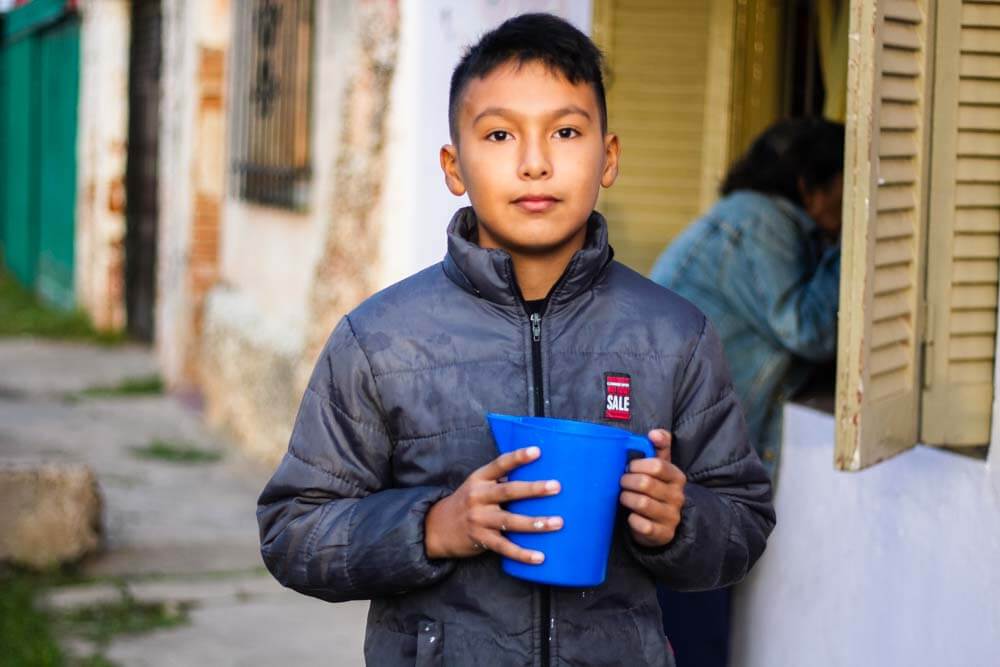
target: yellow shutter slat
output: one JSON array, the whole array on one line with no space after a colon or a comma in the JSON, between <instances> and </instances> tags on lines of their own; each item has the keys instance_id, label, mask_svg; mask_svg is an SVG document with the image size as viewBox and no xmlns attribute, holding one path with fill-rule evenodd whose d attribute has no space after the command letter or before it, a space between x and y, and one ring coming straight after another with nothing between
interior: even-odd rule
<instances>
[{"instance_id":1,"label":"yellow shutter slat","mask_svg":"<svg viewBox=\"0 0 1000 667\"><path fill-rule=\"evenodd\" d=\"M873 326L872 343L873 348L880 348L895 344L904 344L909 340L912 335L911 329L904 320L898 318L890 320L878 322Z\"/></svg>"},{"instance_id":2,"label":"yellow shutter slat","mask_svg":"<svg viewBox=\"0 0 1000 667\"><path fill-rule=\"evenodd\" d=\"M997 31L989 28L963 27L961 30L961 40L962 50L966 52L993 53L1000 53L1000 42Z\"/></svg>"},{"instance_id":3,"label":"yellow shutter slat","mask_svg":"<svg viewBox=\"0 0 1000 667\"><path fill-rule=\"evenodd\" d=\"M975 207L982 207L991 208L1000 206L1000 183L980 184L958 183L956 189L955 196L956 206Z\"/></svg>"},{"instance_id":4,"label":"yellow shutter slat","mask_svg":"<svg viewBox=\"0 0 1000 667\"><path fill-rule=\"evenodd\" d=\"M990 156L982 158L959 157L957 161L956 178L964 182L973 183L991 183L1000 182L1000 159Z\"/></svg>"},{"instance_id":5,"label":"yellow shutter slat","mask_svg":"<svg viewBox=\"0 0 1000 667\"><path fill-rule=\"evenodd\" d=\"M996 127L1000 120L1000 108L992 107L980 107L963 105L959 109L959 127L968 130L981 130L986 131Z\"/></svg>"},{"instance_id":6,"label":"yellow shutter slat","mask_svg":"<svg viewBox=\"0 0 1000 667\"><path fill-rule=\"evenodd\" d=\"M877 240L886 240L912 236L914 221L913 210L901 210L899 211L887 212L879 216L876 225L876 236Z\"/></svg>"},{"instance_id":7,"label":"yellow shutter slat","mask_svg":"<svg viewBox=\"0 0 1000 667\"><path fill-rule=\"evenodd\" d=\"M1000 210L988 209L960 209L955 212L955 226L957 230L975 232L1000 232Z\"/></svg>"},{"instance_id":8,"label":"yellow shutter slat","mask_svg":"<svg viewBox=\"0 0 1000 667\"><path fill-rule=\"evenodd\" d=\"M889 19L910 23L915 25L920 23L923 19L920 6L911 0L889 0L885 3L884 14Z\"/></svg>"},{"instance_id":9,"label":"yellow shutter slat","mask_svg":"<svg viewBox=\"0 0 1000 667\"><path fill-rule=\"evenodd\" d=\"M921 439L929 444L978 445L989 441L996 331L998 276L1000 272L1000 28L1000 6L967 1L939 3L936 40L935 115L930 201L932 220L928 250L928 299L931 317L925 362L925 376L921 407Z\"/></svg>"},{"instance_id":10,"label":"yellow shutter slat","mask_svg":"<svg viewBox=\"0 0 1000 667\"><path fill-rule=\"evenodd\" d=\"M975 155L992 157L1000 153L1000 132L976 131L965 130L960 127L958 134L958 146L957 151L958 155ZM997 123L1000 124L1000 114L998 112Z\"/></svg>"},{"instance_id":11,"label":"yellow shutter slat","mask_svg":"<svg viewBox=\"0 0 1000 667\"><path fill-rule=\"evenodd\" d=\"M995 105L1000 104L1000 81L981 79L968 79L963 77L959 85L959 102L978 105ZM996 39L1000 40L1000 34L999 32Z\"/></svg>"},{"instance_id":12,"label":"yellow shutter slat","mask_svg":"<svg viewBox=\"0 0 1000 667\"><path fill-rule=\"evenodd\" d=\"M957 311L953 313L950 322L949 332L953 335L982 334L993 334L996 324L996 322L989 312L980 310L972 311Z\"/></svg>"},{"instance_id":13,"label":"yellow shutter slat","mask_svg":"<svg viewBox=\"0 0 1000 667\"><path fill-rule=\"evenodd\" d=\"M956 258L953 265L952 282L956 284L971 284L996 283L1000 272L1000 267L993 257L983 259L972 259Z\"/></svg>"},{"instance_id":14,"label":"yellow shutter slat","mask_svg":"<svg viewBox=\"0 0 1000 667\"><path fill-rule=\"evenodd\" d=\"M961 22L963 26L969 26L982 27L987 26L1000 27L1000 4L976 4L968 2L964 2L962 6L962 11Z\"/></svg>"},{"instance_id":15,"label":"yellow shutter slat","mask_svg":"<svg viewBox=\"0 0 1000 667\"><path fill-rule=\"evenodd\" d=\"M964 258L982 258L991 259L1000 257L1000 236L993 234L975 235L961 234L955 236L953 251L955 259Z\"/></svg>"},{"instance_id":16,"label":"yellow shutter slat","mask_svg":"<svg viewBox=\"0 0 1000 667\"><path fill-rule=\"evenodd\" d=\"M907 267L895 266L888 267L878 267L875 272L875 281L874 294L880 295L900 290L908 287L912 279L911 273Z\"/></svg>"},{"instance_id":17,"label":"yellow shutter slat","mask_svg":"<svg viewBox=\"0 0 1000 667\"><path fill-rule=\"evenodd\" d=\"M886 20L883 29L883 37L885 46L914 51L919 51L921 46L918 27L913 24L896 20Z\"/></svg>"},{"instance_id":18,"label":"yellow shutter slat","mask_svg":"<svg viewBox=\"0 0 1000 667\"><path fill-rule=\"evenodd\" d=\"M995 79L1000 77L1000 73L996 72L995 61L995 56L991 54L965 53L960 56L960 73L961 77Z\"/></svg>"},{"instance_id":19,"label":"yellow shutter slat","mask_svg":"<svg viewBox=\"0 0 1000 667\"><path fill-rule=\"evenodd\" d=\"M927 1L921 0L851 2L851 16L846 139L844 219L838 362L836 467L857 471L914 445L918 427L920 306L923 291L927 177L929 89Z\"/></svg>"},{"instance_id":20,"label":"yellow shutter slat","mask_svg":"<svg viewBox=\"0 0 1000 667\"><path fill-rule=\"evenodd\" d=\"M954 336L950 340L949 359L959 361L972 361L991 362L995 351L995 343L992 331L987 334Z\"/></svg>"}]
</instances>

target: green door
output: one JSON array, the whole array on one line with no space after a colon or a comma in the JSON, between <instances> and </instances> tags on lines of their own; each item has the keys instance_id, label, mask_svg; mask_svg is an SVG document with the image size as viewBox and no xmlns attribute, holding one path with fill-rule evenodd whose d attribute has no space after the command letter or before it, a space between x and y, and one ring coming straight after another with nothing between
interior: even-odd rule
<instances>
[{"instance_id":1,"label":"green door","mask_svg":"<svg viewBox=\"0 0 1000 667\"><path fill-rule=\"evenodd\" d=\"M77 20L67 20L46 31L40 41L40 67L39 75L41 102L38 134L39 146L39 182L38 186L39 256L37 272L37 291L46 301L68 310L74 306L74 243L76 188L76 141L79 57L79 24Z\"/></svg>"},{"instance_id":2,"label":"green door","mask_svg":"<svg viewBox=\"0 0 1000 667\"><path fill-rule=\"evenodd\" d=\"M17 281L34 290L50 304L67 309L74 307L74 252L76 180L76 139L79 62L79 16L67 10L65 0L36 0L0 16L0 240L4 262Z\"/></svg>"},{"instance_id":3,"label":"green door","mask_svg":"<svg viewBox=\"0 0 1000 667\"><path fill-rule=\"evenodd\" d=\"M30 289L35 286L38 251L38 228L34 206L38 198L34 191L37 155L34 149L38 115L37 107L36 77L38 44L34 39L22 39L0 49L0 151L0 220L3 230L4 258L7 268L19 282Z\"/></svg>"}]
</instances>

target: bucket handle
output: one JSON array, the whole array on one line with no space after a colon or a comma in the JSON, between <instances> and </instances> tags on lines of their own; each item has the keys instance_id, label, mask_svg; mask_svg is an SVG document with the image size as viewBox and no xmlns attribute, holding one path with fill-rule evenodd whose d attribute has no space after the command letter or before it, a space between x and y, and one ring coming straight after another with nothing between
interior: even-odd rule
<instances>
[{"instance_id":1,"label":"bucket handle","mask_svg":"<svg viewBox=\"0 0 1000 667\"><path fill-rule=\"evenodd\" d=\"M652 458L657 456L652 444L646 436L630 435L626 443L626 449L637 454L641 454L648 458ZM634 458L642 458L640 457L631 457Z\"/></svg>"}]
</instances>

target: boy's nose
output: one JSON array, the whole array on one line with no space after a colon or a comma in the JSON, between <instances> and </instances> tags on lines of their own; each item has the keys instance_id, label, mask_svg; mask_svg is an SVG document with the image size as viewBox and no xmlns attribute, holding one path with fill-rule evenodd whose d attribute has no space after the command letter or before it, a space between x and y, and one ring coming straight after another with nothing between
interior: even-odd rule
<instances>
[{"instance_id":1,"label":"boy's nose","mask_svg":"<svg viewBox=\"0 0 1000 667\"><path fill-rule=\"evenodd\" d=\"M541 147L535 146L528 146L525 150L521 160L520 171L521 177L525 179L538 179L548 177L551 173L551 165L545 152Z\"/></svg>"}]
</instances>

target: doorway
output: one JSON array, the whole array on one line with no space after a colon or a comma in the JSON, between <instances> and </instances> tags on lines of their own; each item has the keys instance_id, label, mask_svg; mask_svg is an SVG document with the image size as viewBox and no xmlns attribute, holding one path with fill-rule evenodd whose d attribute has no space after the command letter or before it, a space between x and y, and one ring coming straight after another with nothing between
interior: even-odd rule
<instances>
[{"instance_id":1,"label":"doorway","mask_svg":"<svg viewBox=\"0 0 1000 667\"><path fill-rule=\"evenodd\" d=\"M152 341L155 329L156 267L158 216L158 147L161 59L162 8L159 0L135 0L132 4L129 83L129 117L126 183L125 295L128 333L138 340Z\"/></svg>"}]
</instances>

